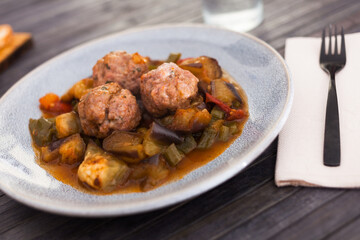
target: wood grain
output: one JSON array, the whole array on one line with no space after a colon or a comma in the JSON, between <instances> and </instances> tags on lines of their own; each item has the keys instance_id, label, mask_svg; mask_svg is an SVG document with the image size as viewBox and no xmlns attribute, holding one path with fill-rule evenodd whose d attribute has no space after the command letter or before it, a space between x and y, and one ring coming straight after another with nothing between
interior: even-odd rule
<instances>
[{"instance_id":1,"label":"wood grain","mask_svg":"<svg viewBox=\"0 0 360 240\"><path fill-rule=\"evenodd\" d=\"M0 239L322 239L358 239L360 219L360 192L356 190L297 188L292 187L278 188L274 185L273 180L276 159L277 139L247 169L221 185L195 198L170 207L146 213L123 217L90 219L59 216L39 211L25 206L11 199L0 191ZM104 35L139 26L146 26L165 23L202 23L201 10L201 0L152 0L142 1L124 0L120 1L112 0L98 1L94 0L63 1L59 0L0 0L0 23L10 23L16 32L29 32L33 34L34 47L19 59L0 75L0 95L4 94L16 81L39 65L60 53L82 43ZM360 32L360 2L356 0L264 0L265 18L262 24L250 33L266 41L283 55L286 37L305 36L319 37L323 27L331 22L343 25L346 32Z\"/></svg>"}]
</instances>

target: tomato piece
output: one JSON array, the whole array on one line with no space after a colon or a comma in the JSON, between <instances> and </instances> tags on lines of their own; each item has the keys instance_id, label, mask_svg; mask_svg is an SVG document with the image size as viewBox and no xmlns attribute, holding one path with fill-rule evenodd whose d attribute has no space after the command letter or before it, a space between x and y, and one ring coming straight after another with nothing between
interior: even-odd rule
<instances>
[{"instance_id":1,"label":"tomato piece","mask_svg":"<svg viewBox=\"0 0 360 240\"><path fill-rule=\"evenodd\" d=\"M42 109L49 110L56 102L60 101L60 100L59 96L53 93L49 93L39 99L40 104L40 108Z\"/></svg>"},{"instance_id":2,"label":"tomato piece","mask_svg":"<svg viewBox=\"0 0 360 240\"><path fill-rule=\"evenodd\" d=\"M141 64L146 63L146 58L145 58L138 53L137 52L133 54L132 55L132 60L133 60L135 64Z\"/></svg>"},{"instance_id":3,"label":"tomato piece","mask_svg":"<svg viewBox=\"0 0 360 240\"><path fill-rule=\"evenodd\" d=\"M72 111L72 106L71 104L60 101L60 100L59 96L53 93L49 93L39 99L40 105L40 109L52 116L55 116Z\"/></svg>"}]
</instances>

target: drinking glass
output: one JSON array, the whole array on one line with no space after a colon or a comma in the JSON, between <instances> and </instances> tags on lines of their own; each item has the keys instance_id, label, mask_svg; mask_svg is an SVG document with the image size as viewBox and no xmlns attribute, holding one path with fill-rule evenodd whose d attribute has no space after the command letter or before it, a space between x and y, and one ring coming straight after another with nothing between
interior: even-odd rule
<instances>
[{"instance_id":1,"label":"drinking glass","mask_svg":"<svg viewBox=\"0 0 360 240\"><path fill-rule=\"evenodd\" d=\"M203 8L203 15L205 23L212 25L221 26L235 31L244 32L248 31L256 27L262 22L263 18L263 4L262 0L202 0Z\"/></svg>"}]
</instances>

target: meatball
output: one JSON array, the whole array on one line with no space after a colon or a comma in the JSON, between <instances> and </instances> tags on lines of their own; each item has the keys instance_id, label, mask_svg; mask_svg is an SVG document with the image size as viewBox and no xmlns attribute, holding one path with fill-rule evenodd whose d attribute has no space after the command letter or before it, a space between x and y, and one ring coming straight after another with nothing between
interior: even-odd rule
<instances>
[{"instance_id":1,"label":"meatball","mask_svg":"<svg viewBox=\"0 0 360 240\"><path fill-rule=\"evenodd\" d=\"M78 111L82 128L85 134L101 138L108 136L113 130L130 130L134 128L139 124L141 117L141 113L136 101L136 99L129 90L123 89L116 83L109 83L97 87L93 89L86 95L82 97L78 105Z\"/></svg>"},{"instance_id":2,"label":"meatball","mask_svg":"<svg viewBox=\"0 0 360 240\"><path fill-rule=\"evenodd\" d=\"M93 68L93 72L94 86L99 86L104 84L108 82L115 82L124 88L130 90L133 94L137 94L139 91L140 77L149 70L146 61L147 60L138 53L130 54L124 51L116 51L108 54L99 60L97 62Z\"/></svg>"},{"instance_id":3,"label":"meatball","mask_svg":"<svg viewBox=\"0 0 360 240\"><path fill-rule=\"evenodd\" d=\"M156 117L160 117L164 115L169 111L175 111L180 108L186 108L190 107L190 102L196 95L198 91L197 85L199 80L190 72L182 69L173 63L164 63L155 70L153 70L145 74L141 78L140 87L141 95L144 106L149 113Z\"/></svg>"}]
</instances>

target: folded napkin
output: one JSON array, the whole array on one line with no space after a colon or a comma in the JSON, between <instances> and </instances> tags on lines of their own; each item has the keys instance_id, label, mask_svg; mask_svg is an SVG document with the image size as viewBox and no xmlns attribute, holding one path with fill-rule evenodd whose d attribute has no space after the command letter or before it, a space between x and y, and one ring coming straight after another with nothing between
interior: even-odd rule
<instances>
[{"instance_id":1,"label":"folded napkin","mask_svg":"<svg viewBox=\"0 0 360 240\"><path fill-rule=\"evenodd\" d=\"M341 165L337 167L328 167L323 165L323 150L326 106L329 81L329 76L320 68L319 58L321 39L315 38L291 38L286 40L285 58L291 73L294 85L294 97L293 106L288 120L279 136L278 151L275 175L275 181L277 186L293 185L350 188L360 187L360 33L345 35L347 62L344 68L336 74L336 85L338 97L340 124L341 152Z\"/></svg>"}]
</instances>

